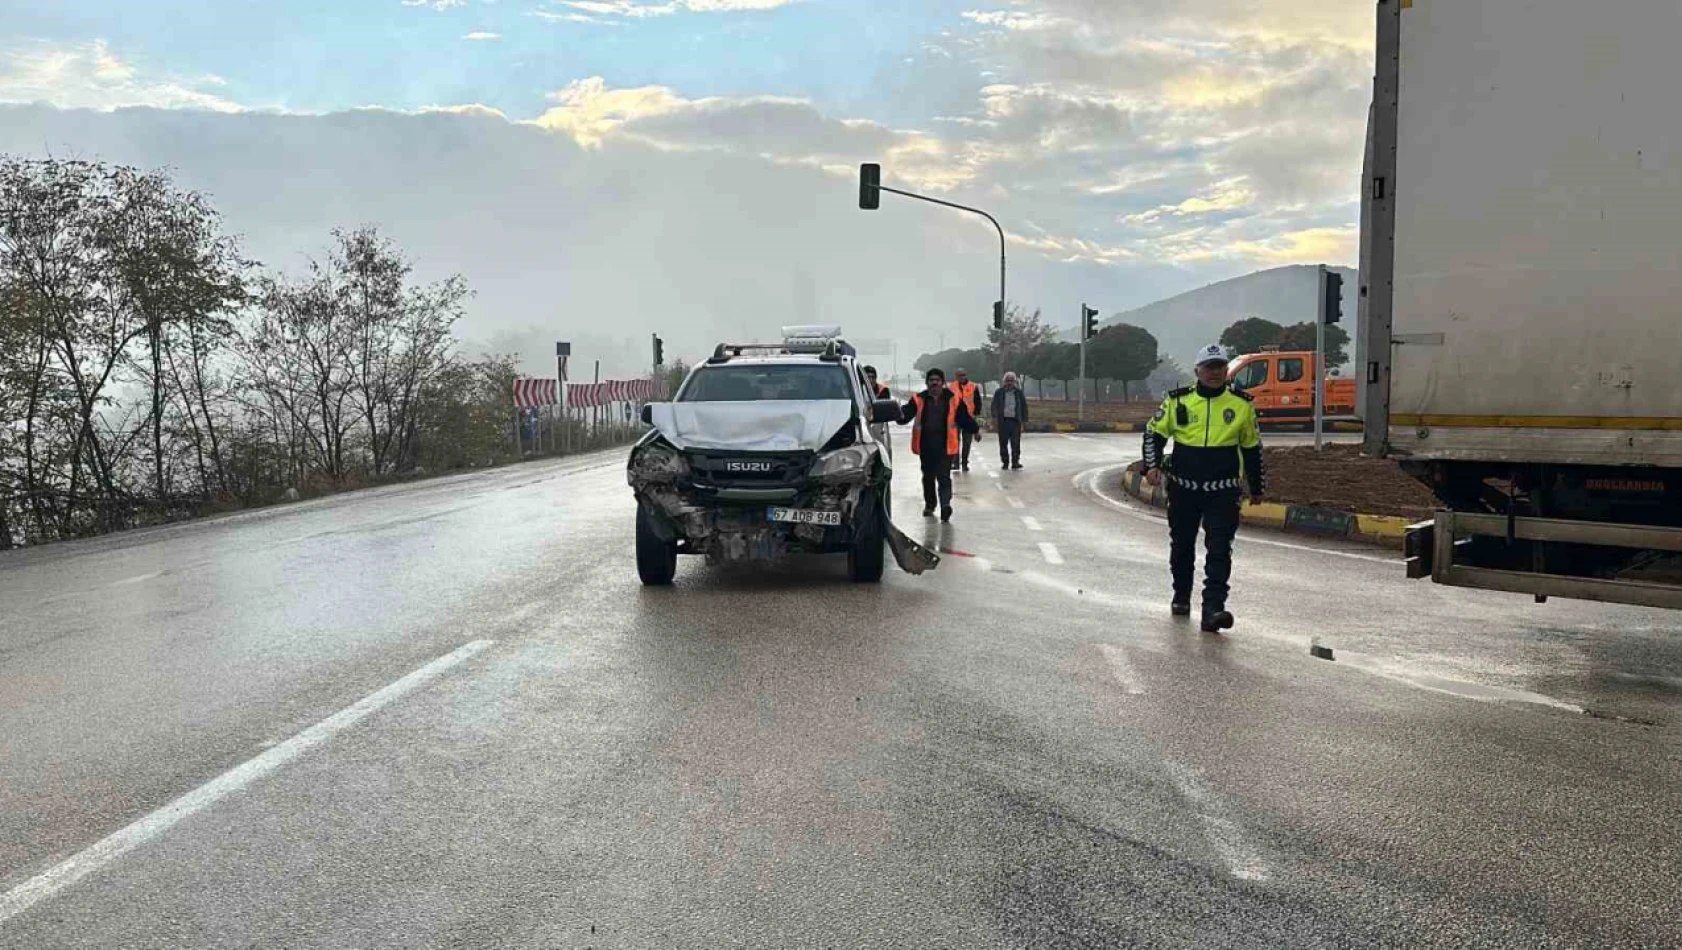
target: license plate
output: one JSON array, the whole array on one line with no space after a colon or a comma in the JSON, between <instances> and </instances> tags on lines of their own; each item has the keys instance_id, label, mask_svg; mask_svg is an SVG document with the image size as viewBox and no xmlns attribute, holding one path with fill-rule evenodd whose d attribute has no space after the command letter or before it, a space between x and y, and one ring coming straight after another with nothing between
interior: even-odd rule
<instances>
[{"instance_id":1,"label":"license plate","mask_svg":"<svg viewBox=\"0 0 1682 950\"><path fill-rule=\"evenodd\" d=\"M833 511L771 507L768 512L768 521L773 522L827 526L839 526L841 522L841 512Z\"/></svg>"}]
</instances>

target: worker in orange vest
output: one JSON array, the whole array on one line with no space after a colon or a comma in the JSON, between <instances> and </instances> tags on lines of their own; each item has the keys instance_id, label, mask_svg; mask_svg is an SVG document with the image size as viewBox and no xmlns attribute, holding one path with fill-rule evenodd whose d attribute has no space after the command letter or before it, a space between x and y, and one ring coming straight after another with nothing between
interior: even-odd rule
<instances>
[{"instance_id":1,"label":"worker in orange vest","mask_svg":"<svg viewBox=\"0 0 1682 950\"><path fill-rule=\"evenodd\" d=\"M975 419L961 399L947 387L944 371L931 368L926 375L926 391L914 395L902 409L900 424L912 424L911 450L920 460L925 506L923 517L932 517L938 502L942 522L950 522L952 515L951 460L960 454L960 433L976 429Z\"/></svg>"},{"instance_id":2,"label":"worker in orange vest","mask_svg":"<svg viewBox=\"0 0 1682 950\"><path fill-rule=\"evenodd\" d=\"M878 371L874 366L866 365L863 370L872 391L873 398L879 400L886 400L892 398L891 392L888 386L881 384L878 379Z\"/></svg>"},{"instance_id":3,"label":"worker in orange vest","mask_svg":"<svg viewBox=\"0 0 1682 950\"><path fill-rule=\"evenodd\" d=\"M968 411L971 419L978 421L981 415L981 392L978 384L971 382L966 369L958 368L954 382L949 386ZM974 429L965 429L961 435L961 452L951 460L951 469L969 472L969 460L971 448L979 430L978 424Z\"/></svg>"}]
</instances>

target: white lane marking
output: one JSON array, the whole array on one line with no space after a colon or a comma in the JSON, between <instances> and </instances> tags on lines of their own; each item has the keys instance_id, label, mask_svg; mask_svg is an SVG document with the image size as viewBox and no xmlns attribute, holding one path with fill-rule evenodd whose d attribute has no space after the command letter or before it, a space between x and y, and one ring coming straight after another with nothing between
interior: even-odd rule
<instances>
[{"instance_id":1,"label":"white lane marking","mask_svg":"<svg viewBox=\"0 0 1682 950\"><path fill-rule=\"evenodd\" d=\"M1081 472L1073 478L1077 489L1086 492L1112 508L1134 517L1160 522L1161 518L1139 510L1105 492L1098 484L1100 476L1114 470L1116 465ZM1400 559L1382 557L1315 546L1261 538L1241 532L1236 538L1238 542L1270 546L1390 565L1400 566Z\"/></svg>"},{"instance_id":2,"label":"white lane marking","mask_svg":"<svg viewBox=\"0 0 1682 950\"><path fill-rule=\"evenodd\" d=\"M1141 678L1128 659L1123 647L1110 644L1100 644L1100 649L1104 654L1114 676L1125 692L1130 695L1141 695L1146 692Z\"/></svg>"},{"instance_id":3,"label":"white lane marking","mask_svg":"<svg viewBox=\"0 0 1682 950\"><path fill-rule=\"evenodd\" d=\"M990 470L987 473L988 476L993 479L999 479L1000 477L999 472Z\"/></svg>"},{"instance_id":4,"label":"white lane marking","mask_svg":"<svg viewBox=\"0 0 1682 950\"><path fill-rule=\"evenodd\" d=\"M1043 531L1043 527L1039 521L1033 517L1025 516L1021 518L1024 525L1028 530L1038 532Z\"/></svg>"},{"instance_id":5,"label":"white lane marking","mask_svg":"<svg viewBox=\"0 0 1682 950\"><path fill-rule=\"evenodd\" d=\"M1025 509L1026 506L1024 502L1015 496L1007 495L1007 501L1011 508L1016 509Z\"/></svg>"},{"instance_id":6,"label":"white lane marking","mask_svg":"<svg viewBox=\"0 0 1682 950\"><path fill-rule=\"evenodd\" d=\"M184 819L211 806L223 798L267 776L380 709L413 692L492 645L492 641L478 639L394 681L383 688L141 818L0 896L0 925L164 833Z\"/></svg>"},{"instance_id":7,"label":"white lane marking","mask_svg":"<svg viewBox=\"0 0 1682 950\"><path fill-rule=\"evenodd\" d=\"M1064 563L1064 560L1054 544L1047 542L1039 542L1037 545L1044 559L1048 564L1055 565L1060 565Z\"/></svg>"},{"instance_id":8,"label":"white lane marking","mask_svg":"<svg viewBox=\"0 0 1682 950\"><path fill-rule=\"evenodd\" d=\"M109 586L124 586L141 583L162 576L165 572L162 570L152 572L127 578L114 582Z\"/></svg>"},{"instance_id":9,"label":"white lane marking","mask_svg":"<svg viewBox=\"0 0 1682 950\"><path fill-rule=\"evenodd\" d=\"M1073 441L1082 441L1075 436L1071 434L1065 433L1061 433L1062 438Z\"/></svg>"},{"instance_id":10,"label":"white lane marking","mask_svg":"<svg viewBox=\"0 0 1682 950\"><path fill-rule=\"evenodd\" d=\"M1271 871L1260 855L1247 840L1241 828L1227 813L1219 797L1193 768L1171 761L1165 764L1171 778L1181 793L1196 809L1203 824L1205 837L1234 878L1263 883L1272 877Z\"/></svg>"}]
</instances>

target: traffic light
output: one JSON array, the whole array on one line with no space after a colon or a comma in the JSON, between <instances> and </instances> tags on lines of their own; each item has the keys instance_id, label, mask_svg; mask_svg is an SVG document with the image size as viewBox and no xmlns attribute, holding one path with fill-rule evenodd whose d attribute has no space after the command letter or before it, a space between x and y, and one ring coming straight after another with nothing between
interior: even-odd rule
<instances>
[{"instance_id":1,"label":"traffic light","mask_svg":"<svg viewBox=\"0 0 1682 950\"><path fill-rule=\"evenodd\" d=\"M656 333L652 337L653 365L658 366L664 365L663 350L663 342Z\"/></svg>"},{"instance_id":2,"label":"traffic light","mask_svg":"<svg viewBox=\"0 0 1682 950\"><path fill-rule=\"evenodd\" d=\"M875 163L865 163L860 165L860 178L859 207L864 210L875 210L879 208L880 202L880 165Z\"/></svg>"},{"instance_id":3,"label":"traffic light","mask_svg":"<svg viewBox=\"0 0 1682 950\"><path fill-rule=\"evenodd\" d=\"M995 301L993 305L993 329L1001 331L1004 329L1004 302L1002 301Z\"/></svg>"},{"instance_id":4,"label":"traffic light","mask_svg":"<svg viewBox=\"0 0 1682 950\"><path fill-rule=\"evenodd\" d=\"M1343 279L1340 273L1327 269L1324 276L1324 308L1325 322L1327 325L1339 323L1342 315L1341 306Z\"/></svg>"},{"instance_id":5,"label":"traffic light","mask_svg":"<svg viewBox=\"0 0 1682 950\"><path fill-rule=\"evenodd\" d=\"M1083 302L1082 307L1082 340L1094 338L1098 333L1098 319L1099 311L1088 307Z\"/></svg>"}]
</instances>

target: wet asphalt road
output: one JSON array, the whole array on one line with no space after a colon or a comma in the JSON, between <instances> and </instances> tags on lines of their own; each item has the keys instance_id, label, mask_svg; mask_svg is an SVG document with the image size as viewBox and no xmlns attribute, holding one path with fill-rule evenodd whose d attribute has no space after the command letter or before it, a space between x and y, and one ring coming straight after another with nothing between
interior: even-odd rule
<instances>
[{"instance_id":1,"label":"wet asphalt road","mask_svg":"<svg viewBox=\"0 0 1682 950\"><path fill-rule=\"evenodd\" d=\"M948 528L921 521L915 479L901 478L894 507L909 534L951 551L937 573L852 586L839 558L715 570L685 559L675 589L642 590L631 559L632 506L618 455L521 466L0 558L0 947L1682 947L1682 617L1659 612L1441 589L1404 580L1393 557L1367 548L1324 548L1283 535L1247 532L1237 548L1236 632L1212 638L1167 615L1164 523L1118 503L1103 471L1136 456L1134 436L1029 437L1022 472L996 473L985 442ZM1311 638L1335 648L1335 663L1309 657Z\"/></svg>"}]
</instances>

